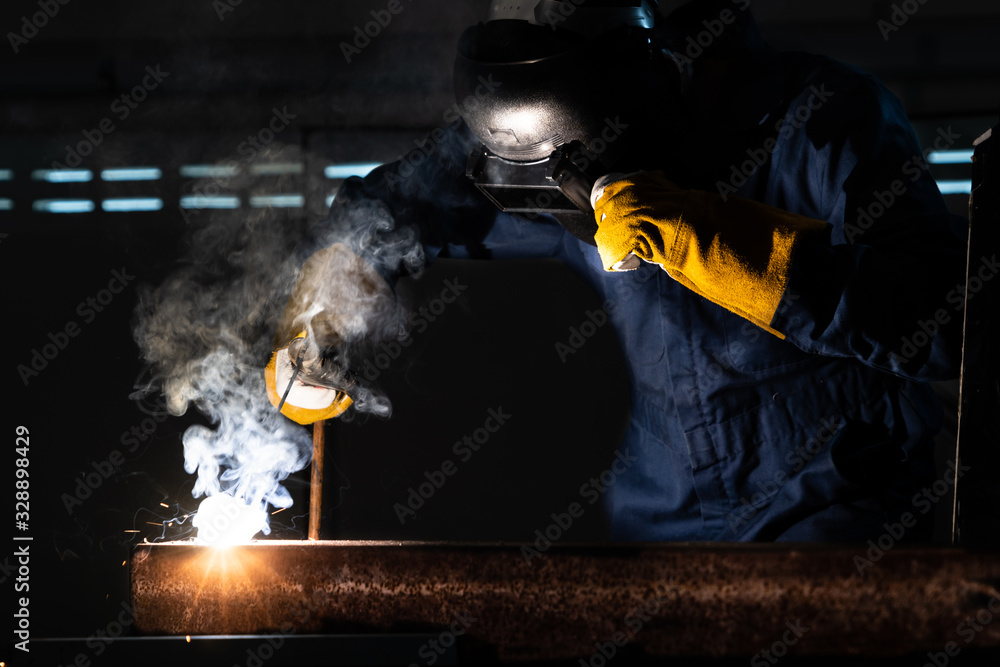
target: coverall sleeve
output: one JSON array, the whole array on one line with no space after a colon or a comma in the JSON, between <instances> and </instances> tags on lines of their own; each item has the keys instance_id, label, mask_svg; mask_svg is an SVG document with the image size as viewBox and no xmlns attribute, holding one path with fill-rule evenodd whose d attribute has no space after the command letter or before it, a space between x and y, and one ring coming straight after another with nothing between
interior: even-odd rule
<instances>
[{"instance_id":1,"label":"coverall sleeve","mask_svg":"<svg viewBox=\"0 0 1000 667\"><path fill-rule=\"evenodd\" d=\"M561 246L564 230L549 216L539 216L534 220L502 213L480 193L465 173L466 158L478 142L462 122L458 127L435 130L421 146L396 161L379 167L364 178L348 178L338 191L326 221L312 232L304 247L303 256L337 242L345 243L392 284L398 277L419 271L436 258L477 259L538 258L555 256Z\"/></svg>"},{"instance_id":2,"label":"coverall sleeve","mask_svg":"<svg viewBox=\"0 0 1000 667\"><path fill-rule=\"evenodd\" d=\"M941 380L957 377L960 363L965 255L965 220L949 214L899 101L870 76L857 74L842 81L854 81L853 87L830 85L836 93L783 151L776 152L774 169L784 168L788 178L798 179L797 188L830 224L824 230L807 235L795 249L783 298L771 325L801 350L822 355L854 358L871 367L912 379ZM943 149L958 140L949 127L941 127L933 148Z\"/></svg>"}]
</instances>

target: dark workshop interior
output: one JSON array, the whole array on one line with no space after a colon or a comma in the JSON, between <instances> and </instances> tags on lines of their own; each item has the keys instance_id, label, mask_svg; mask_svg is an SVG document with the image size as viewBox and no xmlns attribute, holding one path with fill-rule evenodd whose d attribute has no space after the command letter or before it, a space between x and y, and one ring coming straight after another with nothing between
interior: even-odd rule
<instances>
[{"instance_id":1,"label":"dark workshop interior","mask_svg":"<svg viewBox=\"0 0 1000 667\"><path fill-rule=\"evenodd\" d=\"M560 530L551 559L522 574L522 552L607 469L629 422L629 375L615 331L594 317L603 300L558 260L441 261L396 286L398 303L422 316L404 344L384 345L358 371L392 402L391 418L357 412L325 427L321 504L310 535L311 428L284 420L276 432L300 449L279 477L289 507L268 506L270 535L287 549L218 573L199 556L168 554L160 543L195 539L197 474L185 469L185 435L217 427L195 404L179 415L159 390L162 376L136 343L159 303L157 326L197 345L238 337L242 354L218 359L220 404L243 400L269 407L261 390L275 325L291 290L298 248L324 219L343 181L414 154L455 118L452 74L459 35L486 15L488 0L290 0L278 3L243 0L4 0L0 14L0 244L8 397L3 413L10 451L3 465L10 533L0 559L7 640L0 651L0 665L99 665L542 664L546 665L681 664L997 664L1000 628L981 621L967 645L959 622L983 609L1000 584L1000 475L994 304L989 284L967 310L963 424L958 421L960 381L934 383L947 416L935 443L938 470L945 471L957 448L972 467L954 531L953 493L935 503L933 540L886 554L885 568L861 578L856 599L835 582L856 572L851 556L869 545L709 545L609 545L609 518L598 501ZM851 0L819 2L752 0L752 10L765 41L776 49L823 54L873 74L899 98L924 149L947 131L951 144L929 153L927 166L951 213L969 219L972 188L982 181L974 254L997 248L1000 137L983 141L980 173L973 175L973 142L1000 122L1000 3L987 0ZM619 623L632 612L615 587L633 576L651 591L675 574L699 584L717 615L696 605L647 630L647 641L619 647L609 626L585 618L600 608ZM839 626L798 652L793 610L810 609L824 599ZM336 615L302 622L296 600L350 570L356 589L323 598ZM484 605L482 632L454 614L455 600ZM215 622L243 606L249 615L265 609L263 628ZM509 579L524 586L517 613L495 593ZM422 604L402 610L388 591L422 590ZM30 553L30 587L19 588L19 554ZM314 555L294 545L311 537L333 542ZM731 627L731 613L755 618L752 632ZM30 518L22 528L14 501L30 498ZM867 619L878 619L886 635L867 634ZM660 2L659 21L681 2ZM927 637L953 639L956 654ZM18 620L29 595L30 623ZM30 653L14 646L30 636Z\"/></svg>"}]
</instances>

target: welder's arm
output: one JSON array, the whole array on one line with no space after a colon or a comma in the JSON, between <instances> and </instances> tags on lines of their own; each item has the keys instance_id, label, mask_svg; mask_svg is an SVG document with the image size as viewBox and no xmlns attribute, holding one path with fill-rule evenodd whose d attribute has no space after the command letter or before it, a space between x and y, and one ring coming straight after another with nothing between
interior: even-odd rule
<instances>
[{"instance_id":1,"label":"welder's arm","mask_svg":"<svg viewBox=\"0 0 1000 667\"><path fill-rule=\"evenodd\" d=\"M265 381L269 399L276 407L281 404L281 413L302 425L339 416L353 403L350 393L356 388L354 377L347 368L342 356L344 344L367 336L377 324L386 320L394 306L390 289L383 279L364 261L341 242L316 251L303 264L275 336L273 354L265 370Z\"/></svg>"},{"instance_id":2,"label":"welder's arm","mask_svg":"<svg viewBox=\"0 0 1000 667\"><path fill-rule=\"evenodd\" d=\"M668 180L662 172L640 172L610 183L595 203L598 230L595 239L605 269L609 271L632 270L638 265L636 258L659 265L676 280L701 296L747 319L775 335L785 338L771 323L785 290L794 249L804 238L821 234L826 223L748 200L730 197L725 202L720 195L694 190L683 190Z\"/></svg>"},{"instance_id":3,"label":"welder's arm","mask_svg":"<svg viewBox=\"0 0 1000 667\"><path fill-rule=\"evenodd\" d=\"M391 284L400 276L420 272L437 258L476 259L548 258L555 256L561 247L565 229L546 216L534 221L502 213L485 197L465 175L467 157L478 141L463 123L432 134L435 139L426 152L412 151L400 160L379 167L363 178L353 177L342 184L332 204L328 219L312 231L306 243L316 247L328 245L332 239L345 243Z\"/></svg>"},{"instance_id":4,"label":"welder's arm","mask_svg":"<svg viewBox=\"0 0 1000 667\"><path fill-rule=\"evenodd\" d=\"M911 379L942 380L957 378L961 352L966 220L949 213L900 101L876 81L830 63L790 102L770 158L767 193L761 193L783 203L777 208L708 192L685 193L654 179L619 188L620 203L630 215L611 215L605 241L608 267L633 249L662 257L679 281L780 336L803 351L824 356L854 358L865 365ZM830 97L804 124L793 114L813 105L810 97L821 83ZM949 127L942 126L927 148L943 149L962 139ZM991 258L971 258L986 276L998 271Z\"/></svg>"},{"instance_id":5,"label":"welder's arm","mask_svg":"<svg viewBox=\"0 0 1000 667\"><path fill-rule=\"evenodd\" d=\"M293 338L306 330L319 349L335 350L343 343L393 334L384 326L395 307L392 287L400 276L421 272L433 258L480 259L518 257L550 257L556 253L563 235L563 228L503 215L465 177L465 161L476 141L464 123L431 134L430 148L412 152L400 160L379 167L363 178L351 177L340 186L326 220L312 229L301 245L300 256L305 262L275 339L275 349L266 378L270 401L277 406L296 366ZM281 413L303 424L340 414L349 405L350 397L316 396L317 391L295 383ZM355 400L358 407L366 395L364 387L355 385ZM309 384L308 363L301 372ZM321 402L327 407L312 407Z\"/></svg>"},{"instance_id":6,"label":"welder's arm","mask_svg":"<svg viewBox=\"0 0 1000 667\"><path fill-rule=\"evenodd\" d=\"M681 190L658 172L634 174L607 185L594 207L599 226L596 240L606 271L633 269L640 259L661 265L677 282L808 352L832 356L854 357L870 366L915 379L947 379L954 376L959 359L958 316L946 309L946 290L961 279L960 246L935 215L908 219L890 234L869 234L879 245L831 244L831 224L753 201L694 190Z\"/></svg>"}]
</instances>

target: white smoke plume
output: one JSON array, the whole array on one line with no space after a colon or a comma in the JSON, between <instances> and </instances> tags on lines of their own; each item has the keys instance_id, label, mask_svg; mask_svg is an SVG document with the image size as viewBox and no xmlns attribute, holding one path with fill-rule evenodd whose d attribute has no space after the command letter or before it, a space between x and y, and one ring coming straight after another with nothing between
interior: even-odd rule
<instances>
[{"instance_id":1,"label":"white smoke plume","mask_svg":"<svg viewBox=\"0 0 1000 667\"><path fill-rule=\"evenodd\" d=\"M310 224L302 212L283 209L254 209L238 211L200 211L189 216L186 254L159 287L141 286L133 335L144 358L153 365L153 382L137 390L133 397L162 390L170 414L183 415L192 404L208 418L209 426L193 425L183 435L185 471L198 476L192 492L195 498L226 493L257 509L291 506L292 498L281 482L309 464L312 452L310 431L279 414L267 398L263 371L272 351L273 338L303 259L295 251ZM311 330L310 316L330 315L326 310L336 308L336 318L351 324L344 345L344 359L371 346L377 340L400 335L399 320L389 307L372 308L366 291L358 287L358 277L343 267L334 266L323 276L322 291L303 311L298 323ZM338 232L323 232L323 244L365 234L364 229L384 225L385 210L345 215ZM388 417L391 404L375 387L363 387L348 415L366 412ZM415 241L392 251L413 254ZM230 187L241 188L238 176Z\"/></svg>"}]
</instances>

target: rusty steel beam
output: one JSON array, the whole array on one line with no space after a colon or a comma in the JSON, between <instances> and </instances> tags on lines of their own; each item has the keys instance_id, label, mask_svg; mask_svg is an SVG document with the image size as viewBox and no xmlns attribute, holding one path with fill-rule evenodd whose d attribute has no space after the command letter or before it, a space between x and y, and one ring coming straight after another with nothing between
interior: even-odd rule
<instances>
[{"instance_id":1,"label":"rusty steel beam","mask_svg":"<svg viewBox=\"0 0 1000 667\"><path fill-rule=\"evenodd\" d=\"M138 631L151 635L419 631L450 628L504 660L575 658L593 655L596 642L612 641L654 655L751 655L784 641L788 653L890 655L973 646L1000 646L1000 622L990 622L1000 611L1000 555L959 550L892 548L885 552L867 547L656 545L557 545L535 556L513 545L325 541L313 542L263 541L224 550L178 542L136 546L131 559L131 592Z\"/></svg>"}]
</instances>

